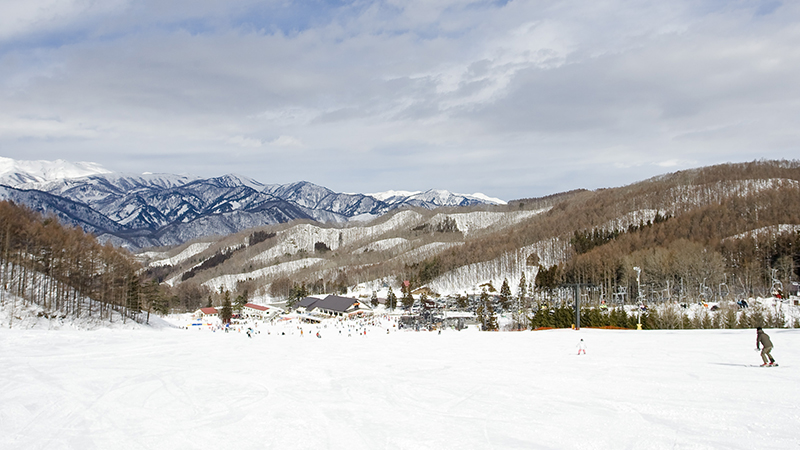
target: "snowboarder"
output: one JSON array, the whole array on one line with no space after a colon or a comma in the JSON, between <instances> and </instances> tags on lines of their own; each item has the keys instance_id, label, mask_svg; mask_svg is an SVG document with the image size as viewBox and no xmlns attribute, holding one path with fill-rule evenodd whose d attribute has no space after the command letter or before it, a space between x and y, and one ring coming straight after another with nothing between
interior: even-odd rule
<instances>
[{"instance_id":1,"label":"snowboarder","mask_svg":"<svg viewBox=\"0 0 800 450\"><path fill-rule=\"evenodd\" d=\"M580 355L582 351L585 356L586 352L586 346L582 338L579 342L577 345L578 351L578 355Z\"/></svg>"},{"instance_id":2,"label":"snowboarder","mask_svg":"<svg viewBox=\"0 0 800 450\"><path fill-rule=\"evenodd\" d=\"M763 331L761 327L757 327L757 332L756 351L761 350L761 355L763 362L762 367L769 366L777 366L773 358L770 353L773 347L773 345L768 335Z\"/></svg>"}]
</instances>

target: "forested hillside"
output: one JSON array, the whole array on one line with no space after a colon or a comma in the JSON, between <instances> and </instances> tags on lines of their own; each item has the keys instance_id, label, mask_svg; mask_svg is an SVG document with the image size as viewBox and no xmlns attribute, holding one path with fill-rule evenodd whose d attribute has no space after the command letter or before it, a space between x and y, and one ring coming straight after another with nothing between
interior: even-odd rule
<instances>
[{"instance_id":1,"label":"forested hillside","mask_svg":"<svg viewBox=\"0 0 800 450\"><path fill-rule=\"evenodd\" d=\"M215 299L221 290L247 298L279 300L301 293L339 292L368 297L400 291L402 282L408 280L412 290L424 286L435 296L478 295L484 287L498 288L504 281L530 298L559 300L572 285L581 284L588 301L691 301L725 297L730 299L790 290L793 282L798 280L800 208L800 161L756 161L751 163L722 165L669 174L627 186L594 191L578 190L542 198L510 201L507 205L437 210L406 209L364 225L326 226L309 221L261 228L218 239L193 242L177 248L144 253L140 256L148 263L152 274L173 288L173 306L189 308Z\"/></svg>"},{"instance_id":2,"label":"forested hillside","mask_svg":"<svg viewBox=\"0 0 800 450\"><path fill-rule=\"evenodd\" d=\"M35 305L41 316L55 320L87 319L99 322L116 320L146 322L150 310L165 310L166 304L157 300L161 298L157 283L146 283L140 278L141 266L129 252L107 245L100 245L94 236L85 233L79 227L63 227L56 218L42 216L23 206L5 201L0 203L0 283L4 289L0 289L0 304L11 311L9 317L14 320L16 308ZM19 298L23 304L16 304Z\"/></svg>"}]
</instances>

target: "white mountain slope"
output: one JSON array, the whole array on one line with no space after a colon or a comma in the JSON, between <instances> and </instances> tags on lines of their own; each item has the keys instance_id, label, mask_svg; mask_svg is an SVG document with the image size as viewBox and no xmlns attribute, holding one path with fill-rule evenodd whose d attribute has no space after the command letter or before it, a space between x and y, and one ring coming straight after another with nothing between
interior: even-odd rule
<instances>
[{"instance_id":1,"label":"white mountain slope","mask_svg":"<svg viewBox=\"0 0 800 450\"><path fill-rule=\"evenodd\" d=\"M277 234L277 245L251 258L253 262L263 264L268 263L282 256L299 254L300 252L311 253L315 252L315 244L320 242L326 245L331 250L336 251L342 246L356 245L373 241L388 233L405 228L409 229L423 217L415 211L401 211L385 222L379 224L342 228L326 228L309 224L299 224Z\"/></svg>"},{"instance_id":2,"label":"white mountain slope","mask_svg":"<svg viewBox=\"0 0 800 450\"><path fill-rule=\"evenodd\" d=\"M395 190L376 193L365 194L391 205L402 204L411 204L424 207L431 207L425 205L440 206L468 206L476 204L488 204L505 205L505 201L487 196L481 193L469 194L463 194L453 193L446 190L431 189L427 191L399 191Z\"/></svg>"},{"instance_id":3,"label":"white mountain slope","mask_svg":"<svg viewBox=\"0 0 800 450\"><path fill-rule=\"evenodd\" d=\"M155 258L149 265L153 267L172 265L177 265L187 260L193 256L200 253L210 247L213 244L209 242L201 242L199 243L194 243L188 246L182 251L173 257L169 257L165 254L160 252L148 252L148 254L140 255L146 258Z\"/></svg>"},{"instance_id":4,"label":"white mountain slope","mask_svg":"<svg viewBox=\"0 0 800 450\"><path fill-rule=\"evenodd\" d=\"M76 178L96 174L107 174L112 172L95 163L89 162L80 162L74 163L62 160L50 161L39 160L33 161L16 160L0 156L0 184L16 186L20 184L32 182L45 182L71 178Z\"/></svg>"}]
</instances>

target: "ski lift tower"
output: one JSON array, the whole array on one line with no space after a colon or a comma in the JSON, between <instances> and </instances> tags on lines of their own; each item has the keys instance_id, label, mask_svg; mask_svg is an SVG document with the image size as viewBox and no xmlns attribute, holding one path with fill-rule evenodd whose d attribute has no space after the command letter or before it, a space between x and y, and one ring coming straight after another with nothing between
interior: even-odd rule
<instances>
[{"instance_id":1,"label":"ski lift tower","mask_svg":"<svg viewBox=\"0 0 800 450\"><path fill-rule=\"evenodd\" d=\"M581 287L594 287L594 285L587 283L576 283L572 284L568 284L563 286L571 286L574 290L574 296L575 300L574 305L574 327L575 331L580 330L580 307Z\"/></svg>"}]
</instances>

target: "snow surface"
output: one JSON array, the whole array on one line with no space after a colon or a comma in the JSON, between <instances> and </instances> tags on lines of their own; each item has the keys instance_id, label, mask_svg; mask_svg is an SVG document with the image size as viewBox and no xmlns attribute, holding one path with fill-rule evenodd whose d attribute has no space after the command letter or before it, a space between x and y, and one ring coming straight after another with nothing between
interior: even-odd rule
<instances>
[{"instance_id":1,"label":"snow surface","mask_svg":"<svg viewBox=\"0 0 800 450\"><path fill-rule=\"evenodd\" d=\"M767 330L776 346L773 353L781 368L760 368L753 330L628 331L583 329L492 333L446 330L442 333L397 331L391 318L374 325L306 325L301 336L298 322L260 323L252 339L240 331L225 333L197 325L186 329L132 330L106 329L98 331L0 329L0 448L237 449L578 449L795 449L800 446L797 371L800 330ZM580 338L586 343L586 355L576 355ZM322 339L312 337L319 328Z\"/></svg>"},{"instance_id":2,"label":"snow surface","mask_svg":"<svg viewBox=\"0 0 800 450\"><path fill-rule=\"evenodd\" d=\"M501 205L505 205L508 203L507 202L501 199L493 197L491 197L485 194L478 192L477 192L467 196L474 198L486 201L487 202L496 204Z\"/></svg>"},{"instance_id":3,"label":"snow surface","mask_svg":"<svg viewBox=\"0 0 800 450\"><path fill-rule=\"evenodd\" d=\"M423 191L414 191L392 190L382 192L365 194L381 201L385 201L391 198L396 197L409 197L420 193Z\"/></svg>"},{"instance_id":4,"label":"snow surface","mask_svg":"<svg viewBox=\"0 0 800 450\"><path fill-rule=\"evenodd\" d=\"M534 216L547 212L550 208L531 211L505 212L493 212L479 211L464 213L442 214L436 214L429 222L435 224L440 222L446 218L450 218L454 220L459 230L466 236L477 231L486 229L498 224L502 226L510 226Z\"/></svg>"},{"instance_id":5,"label":"snow surface","mask_svg":"<svg viewBox=\"0 0 800 450\"><path fill-rule=\"evenodd\" d=\"M190 245L178 254L172 257L151 261L148 266L153 267L169 265L175 266L204 251L213 244L209 242L201 242L199 243L195 243ZM155 252L149 252L146 254L142 254L142 256L155 256ZM167 255L161 254L163 256Z\"/></svg>"},{"instance_id":6,"label":"snow surface","mask_svg":"<svg viewBox=\"0 0 800 450\"><path fill-rule=\"evenodd\" d=\"M323 258L304 258L304 259L282 263L244 273L222 275L211 279L203 283L204 286L216 291L223 289L230 291L235 290L239 281L244 281L248 279L257 279L273 275L282 274L290 274L303 269L307 268L325 261Z\"/></svg>"},{"instance_id":7,"label":"snow surface","mask_svg":"<svg viewBox=\"0 0 800 450\"><path fill-rule=\"evenodd\" d=\"M734 239L740 239L748 237L754 237L766 233L779 234L800 232L800 225L788 224L780 224L776 225L763 227L729 237L725 240Z\"/></svg>"},{"instance_id":8,"label":"snow surface","mask_svg":"<svg viewBox=\"0 0 800 450\"><path fill-rule=\"evenodd\" d=\"M390 238L388 239L379 240L357 249L352 252L354 254L358 254L366 252L381 252L401 247L405 247L409 245L409 240L402 238Z\"/></svg>"},{"instance_id":9,"label":"snow surface","mask_svg":"<svg viewBox=\"0 0 800 450\"><path fill-rule=\"evenodd\" d=\"M482 193L467 194L453 193L447 190L433 189L426 191L412 191L392 190L383 192L364 194L389 204L394 204L414 200L420 200L441 206L455 206L465 199L474 200L492 204L505 205L506 201L496 198L490 197Z\"/></svg>"},{"instance_id":10,"label":"snow surface","mask_svg":"<svg viewBox=\"0 0 800 450\"><path fill-rule=\"evenodd\" d=\"M0 181L13 185L26 182L44 182L97 174L106 174L111 172L94 162L78 162L74 163L62 160L50 161L39 160L33 161L16 160L0 156Z\"/></svg>"}]
</instances>

